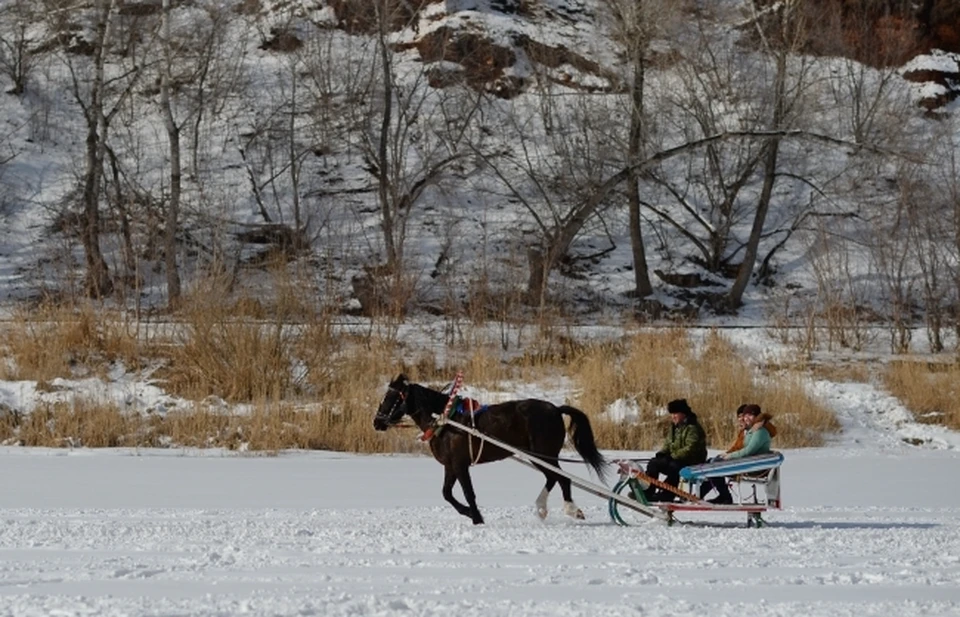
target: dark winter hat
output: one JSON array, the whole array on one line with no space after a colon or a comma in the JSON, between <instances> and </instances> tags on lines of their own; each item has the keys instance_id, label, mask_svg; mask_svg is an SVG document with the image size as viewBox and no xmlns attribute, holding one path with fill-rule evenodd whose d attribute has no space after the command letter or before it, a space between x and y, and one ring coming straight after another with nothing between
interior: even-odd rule
<instances>
[{"instance_id":1,"label":"dark winter hat","mask_svg":"<svg viewBox=\"0 0 960 617\"><path fill-rule=\"evenodd\" d=\"M751 415L756 416L761 416L761 407L756 404L749 404L745 405L742 413Z\"/></svg>"},{"instance_id":2,"label":"dark winter hat","mask_svg":"<svg viewBox=\"0 0 960 617\"><path fill-rule=\"evenodd\" d=\"M742 404L737 408L736 413L737 418L745 413L745 409L747 406L746 404Z\"/></svg>"},{"instance_id":3,"label":"dark winter hat","mask_svg":"<svg viewBox=\"0 0 960 617\"><path fill-rule=\"evenodd\" d=\"M692 412L686 400L687 399L676 399L669 402L667 406L668 413L676 413L691 414Z\"/></svg>"}]
</instances>

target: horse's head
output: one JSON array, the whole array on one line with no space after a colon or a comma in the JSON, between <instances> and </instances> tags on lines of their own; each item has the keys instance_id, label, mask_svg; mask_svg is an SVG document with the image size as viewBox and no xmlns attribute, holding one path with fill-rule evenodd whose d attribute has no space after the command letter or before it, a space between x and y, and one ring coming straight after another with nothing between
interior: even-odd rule
<instances>
[{"instance_id":1,"label":"horse's head","mask_svg":"<svg viewBox=\"0 0 960 617\"><path fill-rule=\"evenodd\" d=\"M409 392L410 382L404 374L399 374L388 386L387 392L379 406L373 422L375 430L382 431L398 423L407 412L406 400Z\"/></svg>"}]
</instances>

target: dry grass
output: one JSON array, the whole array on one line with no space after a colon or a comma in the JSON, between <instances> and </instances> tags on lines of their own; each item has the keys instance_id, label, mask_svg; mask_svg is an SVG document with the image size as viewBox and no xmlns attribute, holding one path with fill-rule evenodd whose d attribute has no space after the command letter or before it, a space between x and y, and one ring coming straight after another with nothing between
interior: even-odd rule
<instances>
[{"instance_id":1,"label":"dry grass","mask_svg":"<svg viewBox=\"0 0 960 617\"><path fill-rule=\"evenodd\" d=\"M873 378L873 373L870 365L860 362L855 363L821 364L811 365L810 369L812 376L818 379L826 380L841 383L869 383Z\"/></svg>"},{"instance_id":2,"label":"dry grass","mask_svg":"<svg viewBox=\"0 0 960 617\"><path fill-rule=\"evenodd\" d=\"M130 321L125 315L109 312L86 304L73 306L44 305L16 311L6 328L0 348L9 362L0 363L0 378L7 380L23 380L46 381L59 377L68 377L79 371L101 375L110 362L123 361L127 367L135 369L139 366L141 349L136 322Z\"/></svg>"},{"instance_id":3,"label":"dry grass","mask_svg":"<svg viewBox=\"0 0 960 617\"><path fill-rule=\"evenodd\" d=\"M159 446L172 444L189 447L216 447L238 450L275 452L286 449L312 449L337 451L392 452L404 449L396 433L388 439L374 439L371 423L372 413L367 409L350 411L315 407L303 407L286 404L263 404L254 406L249 412L231 413L198 407L191 410L174 411L162 418L152 418L149 422L148 445Z\"/></svg>"},{"instance_id":4,"label":"dry grass","mask_svg":"<svg viewBox=\"0 0 960 617\"><path fill-rule=\"evenodd\" d=\"M69 403L57 403L44 405L21 417L18 422L9 424L0 430L4 442L11 441L27 446L56 447L117 447L137 445L137 420L122 413L115 405L98 401L87 401L79 400Z\"/></svg>"},{"instance_id":5,"label":"dry grass","mask_svg":"<svg viewBox=\"0 0 960 617\"><path fill-rule=\"evenodd\" d=\"M79 373L105 375L110 361L121 360L129 366L151 366L153 378L169 393L197 403L164 414L131 412L102 401L45 404L30 413L0 409L0 442L50 446L222 447L239 450L272 451L293 448L373 452L423 451L414 431L373 432L371 422L387 380L402 371L416 381L442 385L463 369L468 384L493 390L514 382L540 383L569 377L579 388L573 403L592 416L600 447L614 449L651 449L659 446L667 429L662 410L672 398L686 398L699 415L714 448L724 447L734 436L733 410L742 402L757 402L777 416L779 447L819 445L823 435L837 429L836 420L821 405L807 397L799 377L786 373L766 379L740 358L730 342L716 332L695 344L682 328L642 331L615 341L584 343L564 329L535 324L519 331L513 340L525 353L504 362L502 336L494 327L487 336L477 327L467 343L444 345L442 358L428 350L405 348L390 325L357 334L336 331L330 314L313 307L294 291L274 290L270 308L245 295L226 303L227 290L214 280L202 292L185 298L176 328L145 343L136 328L116 316L86 308L48 309L19 316L9 327L5 352L11 360L4 377L47 382ZM635 404L640 420L618 423L601 413L616 400Z\"/></svg>"},{"instance_id":6,"label":"dry grass","mask_svg":"<svg viewBox=\"0 0 960 617\"><path fill-rule=\"evenodd\" d=\"M892 362L883 373L882 378L885 385L914 415L918 421L928 423L942 425L955 430L960 429L960 366L956 363L934 363L915 361Z\"/></svg>"},{"instance_id":7,"label":"dry grass","mask_svg":"<svg viewBox=\"0 0 960 617\"><path fill-rule=\"evenodd\" d=\"M820 446L824 435L839 430L839 424L831 412L805 392L799 375L781 375L774 378L765 378L757 373L739 356L731 343L715 332L708 335L699 352L682 329L636 333L621 343L594 346L570 367L570 371L580 387L580 394L574 403L593 415L598 440L603 447L617 449L655 449L660 446L667 430L669 419L662 414L667 402L675 398L686 398L697 414L713 448L725 448L734 438L736 429L734 411L743 402L757 403L774 416L779 432L775 442L776 447ZM613 421L597 413L618 400L632 401L639 415L636 422Z\"/></svg>"},{"instance_id":8,"label":"dry grass","mask_svg":"<svg viewBox=\"0 0 960 617\"><path fill-rule=\"evenodd\" d=\"M341 343L332 333L330 314L311 307L282 280L275 294L275 303L267 310L257 298L245 294L227 304L223 299L228 296L224 283L214 278L199 292L189 295L183 302L179 317L179 327L160 353L166 362L156 376L164 381L168 391L186 398L199 399L214 395L231 402L280 401L298 397L311 390L322 391L336 369L335 362Z\"/></svg>"},{"instance_id":9,"label":"dry grass","mask_svg":"<svg viewBox=\"0 0 960 617\"><path fill-rule=\"evenodd\" d=\"M421 450L422 445L414 441L415 433L398 431L385 435L375 434L370 425L372 414L367 406L352 410L307 408L284 404L262 404L244 412L217 410L198 404L192 409L172 411L163 416L123 412L111 404L79 401L72 404L45 405L19 417L0 415L0 444L49 447L214 447L235 450L274 452L290 448L342 451L389 452Z\"/></svg>"}]
</instances>

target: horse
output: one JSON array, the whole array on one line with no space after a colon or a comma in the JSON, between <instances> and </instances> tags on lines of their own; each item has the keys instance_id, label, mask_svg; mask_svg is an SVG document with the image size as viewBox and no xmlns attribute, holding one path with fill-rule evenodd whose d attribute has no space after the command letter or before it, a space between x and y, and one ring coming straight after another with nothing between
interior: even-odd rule
<instances>
[{"instance_id":1,"label":"horse","mask_svg":"<svg viewBox=\"0 0 960 617\"><path fill-rule=\"evenodd\" d=\"M483 524L484 520L478 508L469 469L471 465L497 461L510 457L512 453L448 425L436 426L436 420L447 407L451 396L410 381L403 373L390 382L373 422L375 430L384 431L396 424L406 415L427 435L434 431L428 442L434 458L445 467L442 491L443 498L454 507L458 513L471 519L474 524ZM571 422L569 431L575 448L585 462L603 482L605 475L607 462L597 448L589 419L585 413L571 406L557 406L547 401L536 399L508 401L483 407L475 412L462 411L457 420L554 466L559 466L559 453L564 443L567 432L563 416L568 416ZM578 519L584 519L583 511L573 502L570 479L550 470L540 468L547 480L535 503L540 519L547 517L547 498L555 484L560 483L566 514ZM459 482L467 504L463 504L453 496L454 482Z\"/></svg>"}]
</instances>

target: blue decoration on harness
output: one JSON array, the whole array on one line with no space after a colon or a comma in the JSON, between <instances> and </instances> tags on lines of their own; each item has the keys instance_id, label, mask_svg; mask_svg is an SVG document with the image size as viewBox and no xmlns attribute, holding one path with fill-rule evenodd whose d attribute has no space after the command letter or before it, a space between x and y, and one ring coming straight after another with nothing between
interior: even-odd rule
<instances>
[{"instance_id":1,"label":"blue decoration on harness","mask_svg":"<svg viewBox=\"0 0 960 617\"><path fill-rule=\"evenodd\" d=\"M452 415L458 414L463 415L471 415L475 416L488 410L489 405L485 404L482 405L474 399L466 397L456 396L454 402Z\"/></svg>"}]
</instances>

